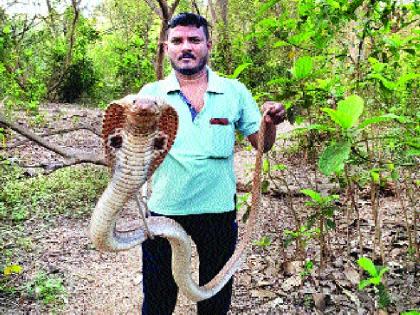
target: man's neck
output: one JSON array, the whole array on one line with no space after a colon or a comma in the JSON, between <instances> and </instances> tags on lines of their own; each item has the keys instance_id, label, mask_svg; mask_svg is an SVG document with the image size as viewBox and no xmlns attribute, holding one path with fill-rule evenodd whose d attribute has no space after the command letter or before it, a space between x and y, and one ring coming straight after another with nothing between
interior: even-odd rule
<instances>
[{"instance_id":1,"label":"man's neck","mask_svg":"<svg viewBox=\"0 0 420 315\"><path fill-rule=\"evenodd\" d=\"M176 78L177 78L181 86L199 84L206 82L207 82L207 69L205 66L201 71L192 75L184 75L177 71L175 71Z\"/></svg>"}]
</instances>

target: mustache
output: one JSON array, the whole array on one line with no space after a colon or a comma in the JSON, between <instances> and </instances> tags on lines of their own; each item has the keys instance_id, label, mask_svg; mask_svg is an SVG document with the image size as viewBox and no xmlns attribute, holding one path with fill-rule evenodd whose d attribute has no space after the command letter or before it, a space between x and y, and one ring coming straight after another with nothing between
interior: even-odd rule
<instances>
[{"instance_id":1,"label":"mustache","mask_svg":"<svg viewBox=\"0 0 420 315\"><path fill-rule=\"evenodd\" d=\"M188 52L183 53L178 59L179 60L181 60L183 58L190 58L194 60L197 58L192 54Z\"/></svg>"}]
</instances>

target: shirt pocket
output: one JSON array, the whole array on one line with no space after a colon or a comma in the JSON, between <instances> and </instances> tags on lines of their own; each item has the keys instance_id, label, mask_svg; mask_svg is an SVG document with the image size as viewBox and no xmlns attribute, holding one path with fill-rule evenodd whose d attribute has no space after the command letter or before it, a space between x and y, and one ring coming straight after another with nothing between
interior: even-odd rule
<instances>
[{"instance_id":1,"label":"shirt pocket","mask_svg":"<svg viewBox=\"0 0 420 315\"><path fill-rule=\"evenodd\" d=\"M233 153L234 149L235 137L235 131L233 123L229 123L225 125L210 125L210 139L209 143L210 148L209 157L212 158L221 159L230 157Z\"/></svg>"}]
</instances>

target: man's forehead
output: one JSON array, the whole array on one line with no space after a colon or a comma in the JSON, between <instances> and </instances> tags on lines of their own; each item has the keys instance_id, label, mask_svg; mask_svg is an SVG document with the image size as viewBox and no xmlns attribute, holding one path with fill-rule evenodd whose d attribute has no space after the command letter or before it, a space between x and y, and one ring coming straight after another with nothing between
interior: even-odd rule
<instances>
[{"instance_id":1,"label":"man's forehead","mask_svg":"<svg viewBox=\"0 0 420 315\"><path fill-rule=\"evenodd\" d=\"M169 29L168 32L168 37L205 37L205 35L203 27L201 25L198 29L195 25L184 26L180 25L177 26Z\"/></svg>"}]
</instances>

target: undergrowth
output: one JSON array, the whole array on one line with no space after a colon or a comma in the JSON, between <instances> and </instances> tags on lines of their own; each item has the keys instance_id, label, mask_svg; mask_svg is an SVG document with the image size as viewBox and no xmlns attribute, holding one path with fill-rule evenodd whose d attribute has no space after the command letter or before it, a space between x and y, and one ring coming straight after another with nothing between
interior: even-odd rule
<instances>
[{"instance_id":1,"label":"undergrowth","mask_svg":"<svg viewBox=\"0 0 420 315\"><path fill-rule=\"evenodd\" d=\"M104 189L108 180L108 175L106 170L91 166L80 166L82 167L65 168L57 171L47 176L41 175L31 178L24 178L21 169L14 167L4 167L2 179L0 183L4 187L0 193L0 220L16 223L34 218L45 219L58 214L63 214L69 217L81 217L90 213L90 211L98 196Z\"/></svg>"},{"instance_id":2,"label":"undergrowth","mask_svg":"<svg viewBox=\"0 0 420 315\"><path fill-rule=\"evenodd\" d=\"M33 235L38 234L33 230L29 231L25 221L35 221L37 229L48 228L52 223L54 218L59 215L71 218L80 218L87 217L108 182L109 176L106 169L92 166L83 166L61 169L49 175L40 175L30 178L25 177L22 169L9 165L0 165L0 250L1 254L0 259L0 306L7 299L13 300L20 299L40 301L51 311L51 307L58 308L65 302L66 290L63 279L56 275L50 275L43 271L38 272L33 276L29 276L28 271L23 268L24 262L35 249Z\"/></svg>"}]
</instances>

